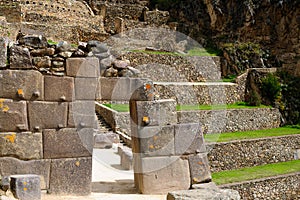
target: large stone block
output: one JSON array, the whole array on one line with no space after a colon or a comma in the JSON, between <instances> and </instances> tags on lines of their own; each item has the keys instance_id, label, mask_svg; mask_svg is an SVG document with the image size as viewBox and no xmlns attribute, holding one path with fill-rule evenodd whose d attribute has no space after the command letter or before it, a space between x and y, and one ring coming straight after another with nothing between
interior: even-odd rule
<instances>
[{"instance_id":1,"label":"large stone block","mask_svg":"<svg viewBox=\"0 0 300 200\"><path fill-rule=\"evenodd\" d=\"M28 105L28 112L29 118L30 130L35 130L35 131L43 129L51 129L62 128L67 127L67 119L68 103L46 102L29 102Z\"/></svg>"},{"instance_id":2,"label":"large stone block","mask_svg":"<svg viewBox=\"0 0 300 200\"><path fill-rule=\"evenodd\" d=\"M98 78L75 78L75 96L76 100L94 100L96 99L96 95L98 91Z\"/></svg>"},{"instance_id":3,"label":"large stone block","mask_svg":"<svg viewBox=\"0 0 300 200\"><path fill-rule=\"evenodd\" d=\"M202 154L190 155L188 158L190 168L191 178L193 184L201 183L210 181L211 179L210 167L209 166L207 155L206 153L200 153Z\"/></svg>"},{"instance_id":4,"label":"large stone block","mask_svg":"<svg viewBox=\"0 0 300 200\"><path fill-rule=\"evenodd\" d=\"M53 159L51 165L50 186L49 193L54 194L63 194L82 195L86 195L90 194L91 190L92 174L92 157L83 157L85 158Z\"/></svg>"},{"instance_id":5,"label":"large stone block","mask_svg":"<svg viewBox=\"0 0 300 200\"><path fill-rule=\"evenodd\" d=\"M140 129L138 133L138 142L139 146L133 149L138 149L139 152L136 152L142 154L146 156L170 156L175 154L174 145L174 126L158 126L154 127L145 127Z\"/></svg>"},{"instance_id":6,"label":"large stone block","mask_svg":"<svg viewBox=\"0 0 300 200\"><path fill-rule=\"evenodd\" d=\"M43 76L40 72L31 70L1 70L0 73L0 97L4 98L21 100L19 99L30 100L43 100L44 96L44 83Z\"/></svg>"},{"instance_id":7,"label":"large stone block","mask_svg":"<svg viewBox=\"0 0 300 200\"><path fill-rule=\"evenodd\" d=\"M86 58L68 58L66 61L66 70L67 76L78 77L92 77L96 78L100 76L100 70L99 61L97 58L93 57L88 57Z\"/></svg>"},{"instance_id":8,"label":"large stone block","mask_svg":"<svg viewBox=\"0 0 300 200\"><path fill-rule=\"evenodd\" d=\"M62 158L83 157L87 157L92 155L93 145L93 137L94 129L77 129L67 128L65 129L56 130L54 129L45 129L43 132L44 155L44 158Z\"/></svg>"},{"instance_id":9,"label":"large stone block","mask_svg":"<svg viewBox=\"0 0 300 200\"><path fill-rule=\"evenodd\" d=\"M101 77L99 80L99 90L101 93L98 98L98 99L107 100L126 101L133 100L137 100L142 101L151 100L154 98L153 89L153 82L148 79L125 78L107 78Z\"/></svg>"},{"instance_id":10,"label":"large stone block","mask_svg":"<svg viewBox=\"0 0 300 200\"><path fill-rule=\"evenodd\" d=\"M26 48L21 47L23 46L17 46L15 45L10 48L10 68L13 69L31 69L33 68L32 61L29 50Z\"/></svg>"},{"instance_id":11,"label":"large stone block","mask_svg":"<svg viewBox=\"0 0 300 200\"><path fill-rule=\"evenodd\" d=\"M162 126L174 124L177 124L176 100L167 99L169 100L146 101L138 101L131 103L130 108L131 109L133 122L139 126Z\"/></svg>"},{"instance_id":12,"label":"large stone block","mask_svg":"<svg viewBox=\"0 0 300 200\"><path fill-rule=\"evenodd\" d=\"M3 176L7 176L21 174L36 174L40 176L41 180L41 188L44 189L48 189L49 187L50 166L51 160L40 160L22 161L15 158L7 157L0 157L0 175Z\"/></svg>"},{"instance_id":13,"label":"large stone block","mask_svg":"<svg viewBox=\"0 0 300 200\"><path fill-rule=\"evenodd\" d=\"M178 157L149 157L147 158L143 158L135 164L134 169L137 174L136 178L138 179L137 183L139 191L144 194L166 194L170 191L179 190L186 190L190 188L190 178L189 165L187 160L183 160Z\"/></svg>"},{"instance_id":14,"label":"large stone block","mask_svg":"<svg viewBox=\"0 0 300 200\"><path fill-rule=\"evenodd\" d=\"M41 195L40 178L38 175L27 174L25 175L14 175L10 177L11 179L11 190L15 198L23 200L39 200L41 199Z\"/></svg>"},{"instance_id":15,"label":"large stone block","mask_svg":"<svg viewBox=\"0 0 300 200\"><path fill-rule=\"evenodd\" d=\"M97 128L97 118L95 112L95 102L93 101L77 101L69 103L68 126L69 127L75 127L88 128L86 127L93 128Z\"/></svg>"},{"instance_id":16,"label":"large stone block","mask_svg":"<svg viewBox=\"0 0 300 200\"><path fill-rule=\"evenodd\" d=\"M189 154L202 153L206 152L206 150L203 135L202 133L200 124L196 123L190 123L188 124L181 124L175 125L175 151L176 155Z\"/></svg>"},{"instance_id":17,"label":"large stone block","mask_svg":"<svg viewBox=\"0 0 300 200\"><path fill-rule=\"evenodd\" d=\"M48 101L72 101L73 98L74 100L74 78L70 77L60 77L50 76L46 76L44 77L45 85L45 100Z\"/></svg>"},{"instance_id":18,"label":"large stone block","mask_svg":"<svg viewBox=\"0 0 300 200\"><path fill-rule=\"evenodd\" d=\"M14 102L11 100L0 99L0 131L3 132L9 131L12 132L20 131L24 131L28 130L27 112L27 108L26 103L25 101Z\"/></svg>"},{"instance_id":19,"label":"large stone block","mask_svg":"<svg viewBox=\"0 0 300 200\"><path fill-rule=\"evenodd\" d=\"M29 132L15 133L12 132L8 133L0 133L0 156L3 157L7 156L14 157L25 160L40 159L43 157L42 137L42 133L33 133Z\"/></svg>"},{"instance_id":20,"label":"large stone block","mask_svg":"<svg viewBox=\"0 0 300 200\"><path fill-rule=\"evenodd\" d=\"M199 184L197 188L191 190L187 190L175 191L168 193L167 198L167 200L183 200L181 199L188 200L210 200L214 199L223 200L239 200L241 199L239 194L237 191L228 189L222 189L218 188L215 184L209 183L205 183L207 184Z\"/></svg>"},{"instance_id":21,"label":"large stone block","mask_svg":"<svg viewBox=\"0 0 300 200\"><path fill-rule=\"evenodd\" d=\"M7 66L7 51L8 39L4 38L5 37L0 37L0 48L1 46L0 51L0 68L3 68Z\"/></svg>"}]
</instances>

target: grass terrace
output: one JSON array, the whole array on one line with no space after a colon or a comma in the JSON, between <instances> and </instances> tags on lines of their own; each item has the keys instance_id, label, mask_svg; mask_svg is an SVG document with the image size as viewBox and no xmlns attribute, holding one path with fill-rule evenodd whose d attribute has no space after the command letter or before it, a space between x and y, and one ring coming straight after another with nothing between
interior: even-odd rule
<instances>
[{"instance_id":1,"label":"grass terrace","mask_svg":"<svg viewBox=\"0 0 300 200\"><path fill-rule=\"evenodd\" d=\"M246 109L265 108L273 108L270 106L261 105L259 106L249 106L247 103L243 102L237 102L239 103L224 105L177 105L176 110L178 111L182 111L209 110L215 110L234 109ZM105 106L110 108L119 112L129 112L129 105L127 104L104 104Z\"/></svg>"},{"instance_id":2,"label":"grass terrace","mask_svg":"<svg viewBox=\"0 0 300 200\"><path fill-rule=\"evenodd\" d=\"M130 52L134 52L150 54L155 55L164 55L181 56L218 56L220 53L220 51L210 48L195 48L188 50L189 51L185 54L183 54L175 52L160 51L142 50L130 50Z\"/></svg>"},{"instance_id":3,"label":"grass terrace","mask_svg":"<svg viewBox=\"0 0 300 200\"><path fill-rule=\"evenodd\" d=\"M300 126L284 126L286 127L282 127L271 129L261 130L249 131L237 132L233 132L217 134L206 134L205 137L205 141L208 142L225 142L239 140L253 139L269 137L276 137L290 135L300 134Z\"/></svg>"},{"instance_id":4,"label":"grass terrace","mask_svg":"<svg viewBox=\"0 0 300 200\"><path fill-rule=\"evenodd\" d=\"M246 181L251 180L263 178L275 176L286 174L299 172L300 170L300 160L294 160L292 161L269 164L258 166L245 168L234 170L212 173L212 178L215 183L219 185L238 182Z\"/></svg>"}]
</instances>

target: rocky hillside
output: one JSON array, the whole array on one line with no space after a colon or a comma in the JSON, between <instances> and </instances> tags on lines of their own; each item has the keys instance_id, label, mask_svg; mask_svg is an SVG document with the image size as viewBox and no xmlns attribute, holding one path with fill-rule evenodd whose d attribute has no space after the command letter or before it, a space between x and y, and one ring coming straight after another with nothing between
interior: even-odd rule
<instances>
[{"instance_id":1,"label":"rocky hillside","mask_svg":"<svg viewBox=\"0 0 300 200\"><path fill-rule=\"evenodd\" d=\"M224 51L225 62L223 64L223 74L238 74L246 68L261 67L282 67L294 75L300 76L300 36L299 32L300 22L300 1L296 0L198 0L152 0L151 6L164 10L169 10L170 14L171 20L178 22L178 31L185 33L196 39L205 46L215 45Z\"/></svg>"}]
</instances>

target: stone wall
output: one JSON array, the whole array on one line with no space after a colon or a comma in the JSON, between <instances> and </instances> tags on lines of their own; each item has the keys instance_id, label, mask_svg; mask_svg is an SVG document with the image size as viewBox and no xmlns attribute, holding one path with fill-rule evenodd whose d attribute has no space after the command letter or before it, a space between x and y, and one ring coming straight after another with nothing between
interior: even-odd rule
<instances>
[{"instance_id":1,"label":"stone wall","mask_svg":"<svg viewBox=\"0 0 300 200\"><path fill-rule=\"evenodd\" d=\"M88 58L70 58L62 56L68 54L66 50L59 49L58 44L57 49L52 49L43 36L26 36L19 39L19 45L12 45L9 49L9 57L5 59L5 54L1 54L5 64L1 66L0 75L0 123L0 176L7 176L18 174L36 174L41 176L41 188L55 194L72 194L85 195L91 192L93 138L97 128L94 103L96 96L96 87L98 87L99 65L98 59L92 57ZM38 67L37 61L46 64L53 73L45 71ZM53 58L54 53L58 53ZM86 88L90 88L89 93ZM65 43L64 47L69 46Z\"/></svg>"},{"instance_id":2,"label":"stone wall","mask_svg":"<svg viewBox=\"0 0 300 200\"><path fill-rule=\"evenodd\" d=\"M216 172L226 170L230 170L261 165L272 163L284 162L296 159L296 153L297 149L300 149L300 134L297 135L293 135L277 137L262 138L258 139L236 141L216 143L207 143L208 153L208 157L210 165L212 172Z\"/></svg>"},{"instance_id":3,"label":"stone wall","mask_svg":"<svg viewBox=\"0 0 300 200\"><path fill-rule=\"evenodd\" d=\"M118 112L105 106L100 104L97 101L96 103L96 112L102 116L107 124L109 124L111 128L115 131L119 131L124 132L130 136L131 134L130 125L130 121L129 112Z\"/></svg>"},{"instance_id":4,"label":"stone wall","mask_svg":"<svg viewBox=\"0 0 300 200\"><path fill-rule=\"evenodd\" d=\"M132 66L140 70L141 72L139 76L149 78L155 82L157 81L162 82L201 82L205 80L220 80L220 62L219 57L208 56L195 57L184 56L174 55L165 55L163 54L153 55L145 53L131 52L124 55L124 59L125 58L131 61Z\"/></svg>"},{"instance_id":5,"label":"stone wall","mask_svg":"<svg viewBox=\"0 0 300 200\"><path fill-rule=\"evenodd\" d=\"M172 99L176 100L178 105L198 105L198 104L202 105L204 104L209 105L232 104L238 102L244 101L244 96L243 92L239 90L239 85L234 83L212 82L205 82L199 83L187 82L183 83L175 82L154 82L156 91L160 98L165 99Z\"/></svg>"},{"instance_id":6,"label":"stone wall","mask_svg":"<svg viewBox=\"0 0 300 200\"><path fill-rule=\"evenodd\" d=\"M238 191L242 199L296 199L300 199L300 181L299 183L300 176L300 172L296 173L267 178L250 181L243 182L239 183L235 183L226 185L222 185L221 188L233 189Z\"/></svg>"},{"instance_id":7,"label":"stone wall","mask_svg":"<svg viewBox=\"0 0 300 200\"><path fill-rule=\"evenodd\" d=\"M272 108L258 108L256 109L238 109L216 110L211 110L189 111L182 111L178 112L178 120L180 123L195 122L199 122L201 123L205 133L217 133L228 132L241 131L254 130L276 128L281 124L281 115L278 109Z\"/></svg>"}]
</instances>

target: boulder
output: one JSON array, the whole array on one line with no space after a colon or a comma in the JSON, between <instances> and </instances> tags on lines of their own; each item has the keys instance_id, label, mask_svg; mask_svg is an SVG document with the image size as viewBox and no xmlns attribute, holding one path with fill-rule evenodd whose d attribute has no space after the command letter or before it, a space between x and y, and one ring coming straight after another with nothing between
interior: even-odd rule
<instances>
[{"instance_id":1,"label":"boulder","mask_svg":"<svg viewBox=\"0 0 300 200\"><path fill-rule=\"evenodd\" d=\"M21 45L23 45L34 48L44 48L48 47L48 43L46 38L44 36L40 35L26 35L28 36L24 36L19 39L18 42Z\"/></svg>"},{"instance_id":2,"label":"boulder","mask_svg":"<svg viewBox=\"0 0 300 200\"><path fill-rule=\"evenodd\" d=\"M192 188L196 188L198 189L176 191L168 193L167 198L167 200L183 200L181 199L188 200L240 200L241 198L238 192L234 190L228 189L221 189L217 187L214 183L209 183L205 184L199 184Z\"/></svg>"},{"instance_id":3,"label":"boulder","mask_svg":"<svg viewBox=\"0 0 300 200\"><path fill-rule=\"evenodd\" d=\"M32 62L29 50L26 48L22 48L24 47L13 45L10 49L10 68L13 69L29 69L33 68L32 63Z\"/></svg>"}]
</instances>

